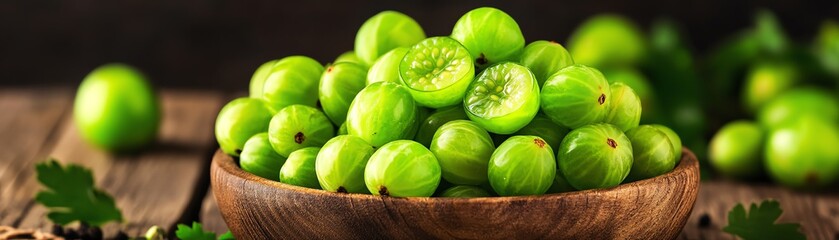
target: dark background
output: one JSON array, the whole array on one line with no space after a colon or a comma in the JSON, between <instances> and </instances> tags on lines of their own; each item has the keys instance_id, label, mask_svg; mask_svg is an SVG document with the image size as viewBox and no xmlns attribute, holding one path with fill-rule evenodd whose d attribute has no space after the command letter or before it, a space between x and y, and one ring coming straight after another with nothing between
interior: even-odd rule
<instances>
[{"instance_id":1,"label":"dark background","mask_svg":"<svg viewBox=\"0 0 839 240\"><path fill-rule=\"evenodd\" d=\"M468 10L481 6L494 6L505 11L517 20L528 42L543 39L564 43L577 25L590 15L606 12L620 13L634 20L645 30L654 19L668 17L681 24L699 57L725 37L751 26L755 10L765 8L773 11L781 21L788 34L798 41L810 42L821 21L828 18L839 19L839 1L823 4L817 4L798 1L751 1L735 2L723 0L697 1L631 1L621 0L599 1L404 1L230 1L208 0L164 1L135 0L123 1L63 0L24 0L20 1L0 1L0 86L48 86L53 85L76 86L89 71L102 64L110 62L124 62L136 66L146 73L155 86L162 88L190 88L238 91L246 90L253 70L267 60L298 54L307 55L326 63L341 53L352 49L355 33L365 19L383 10L393 9L407 14L418 21L429 36L448 35L455 21Z\"/></svg>"}]
</instances>

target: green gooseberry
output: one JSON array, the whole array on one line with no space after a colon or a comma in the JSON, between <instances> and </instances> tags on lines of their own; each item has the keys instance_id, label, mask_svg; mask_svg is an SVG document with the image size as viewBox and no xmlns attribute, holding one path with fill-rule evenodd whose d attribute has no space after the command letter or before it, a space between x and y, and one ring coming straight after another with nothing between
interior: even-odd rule
<instances>
[{"instance_id":1,"label":"green gooseberry","mask_svg":"<svg viewBox=\"0 0 839 240\"><path fill-rule=\"evenodd\" d=\"M745 83L743 88L742 99L745 108L750 112L754 113L760 110L765 104L793 87L799 80L799 75L795 65L789 62L770 61L759 63L752 67L747 74Z\"/></svg>"},{"instance_id":2,"label":"green gooseberry","mask_svg":"<svg viewBox=\"0 0 839 240\"><path fill-rule=\"evenodd\" d=\"M420 25L412 18L402 13L394 11L383 11L366 20L358 31L355 39L354 50L356 54L367 66L371 66L378 58L391 50L398 47L408 47L426 38L426 36Z\"/></svg>"},{"instance_id":3,"label":"green gooseberry","mask_svg":"<svg viewBox=\"0 0 839 240\"><path fill-rule=\"evenodd\" d=\"M608 112L603 122L609 123L614 125L623 131L627 131L638 126L639 125L642 113L642 106L641 101L632 88L625 84L620 82L610 84L611 96L611 101Z\"/></svg>"},{"instance_id":4,"label":"green gooseberry","mask_svg":"<svg viewBox=\"0 0 839 240\"><path fill-rule=\"evenodd\" d=\"M791 90L782 94L765 105L760 111L758 115L758 121L766 130L772 130L784 127L786 125L797 122L798 119L805 116L817 116L829 122L839 122L839 103L834 95L823 90L812 88L801 88Z\"/></svg>"},{"instance_id":5,"label":"green gooseberry","mask_svg":"<svg viewBox=\"0 0 839 240\"><path fill-rule=\"evenodd\" d=\"M680 162L682 154L682 142L680 137L675 131L668 127L663 125L657 124L652 124L653 127L657 128L665 133L668 137L676 154L675 156L676 162L676 163Z\"/></svg>"},{"instance_id":6,"label":"green gooseberry","mask_svg":"<svg viewBox=\"0 0 839 240\"><path fill-rule=\"evenodd\" d=\"M510 134L519 130L529 123L539 111L540 100L539 95L539 87L534 75L526 67L510 62L504 62L490 67L481 72L469 86L463 101L464 107L468 117L473 121L488 131L499 134Z\"/></svg>"},{"instance_id":7,"label":"green gooseberry","mask_svg":"<svg viewBox=\"0 0 839 240\"><path fill-rule=\"evenodd\" d=\"M357 56L354 51L347 51L338 56L333 62L335 64L343 62L348 62L357 64L363 68L367 68L367 67L366 63Z\"/></svg>"},{"instance_id":8,"label":"green gooseberry","mask_svg":"<svg viewBox=\"0 0 839 240\"><path fill-rule=\"evenodd\" d=\"M349 134L360 137L375 147L379 147L389 142L400 139L412 139L415 133L417 126L417 116L418 112L417 107L409 92L405 88L398 84L389 82L377 82L366 87L357 95L351 104L347 119L347 129Z\"/></svg>"},{"instance_id":9,"label":"green gooseberry","mask_svg":"<svg viewBox=\"0 0 839 240\"><path fill-rule=\"evenodd\" d=\"M570 54L561 44L551 41L540 40L528 44L524 49L521 55L520 63L531 70L535 76L540 87L544 85L545 81L551 76L563 68L575 64Z\"/></svg>"},{"instance_id":10,"label":"green gooseberry","mask_svg":"<svg viewBox=\"0 0 839 240\"><path fill-rule=\"evenodd\" d=\"M280 110L271 120L268 127L268 133L270 142L276 152L287 158L293 151L307 147L320 147L336 134L334 132L334 127L324 113L315 108L303 105L291 105Z\"/></svg>"},{"instance_id":11,"label":"green gooseberry","mask_svg":"<svg viewBox=\"0 0 839 240\"><path fill-rule=\"evenodd\" d=\"M316 107L318 99L318 87L321 75L324 71L324 67L318 62L311 58L303 56L290 56L279 60L274 66L270 73L265 80L263 87L263 98L277 111L290 105L298 104Z\"/></svg>"},{"instance_id":12,"label":"green gooseberry","mask_svg":"<svg viewBox=\"0 0 839 240\"><path fill-rule=\"evenodd\" d=\"M772 131L768 138L764 156L766 156L766 167L770 176L776 181L784 185L795 188L810 189L825 187L834 183L839 177L839 148L835 147L839 144L839 129L834 122L829 122L815 116L810 115L802 117L796 122Z\"/></svg>"},{"instance_id":13,"label":"green gooseberry","mask_svg":"<svg viewBox=\"0 0 839 240\"><path fill-rule=\"evenodd\" d=\"M346 122L345 122L341 124L338 130L337 136L338 135L348 135L347 127Z\"/></svg>"},{"instance_id":14,"label":"green gooseberry","mask_svg":"<svg viewBox=\"0 0 839 240\"><path fill-rule=\"evenodd\" d=\"M440 195L440 197L465 198L490 197L490 195L487 191L480 187L475 186L463 185L457 185L459 186L454 186L447 189L443 191Z\"/></svg>"},{"instance_id":15,"label":"green gooseberry","mask_svg":"<svg viewBox=\"0 0 839 240\"><path fill-rule=\"evenodd\" d=\"M487 174L488 162L494 151L495 147L488 132L469 120L455 120L442 125L433 137L430 147L431 152L435 155L442 169L442 177L447 181L454 184L471 185L479 185L487 182Z\"/></svg>"},{"instance_id":16,"label":"green gooseberry","mask_svg":"<svg viewBox=\"0 0 839 240\"><path fill-rule=\"evenodd\" d=\"M519 59L525 45L525 39L518 25L514 19L506 13L498 9L489 7L480 7L472 10L463 15L456 23L452 31L451 37L463 44L468 51L475 62L475 66L482 69L495 64L507 61L514 61Z\"/></svg>"},{"instance_id":17,"label":"green gooseberry","mask_svg":"<svg viewBox=\"0 0 839 240\"><path fill-rule=\"evenodd\" d=\"M87 75L78 88L74 104L73 117L76 125L83 139L93 145L102 149L113 151L132 151L149 144L155 139L159 128L161 115L160 104L152 88L143 75L138 70L127 65L114 63L100 66Z\"/></svg>"},{"instance_id":18,"label":"green gooseberry","mask_svg":"<svg viewBox=\"0 0 839 240\"><path fill-rule=\"evenodd\" d=\"M821 25L814 44L816 47L816 54L821 64L825 70L835 75L839 76L839 24L834 20L824 20Z\"/></svg>"},{"instance_id":19,"label":"green gooseberry","mask_svg":"<svg viewBox=\"0 0 839 240\"><path fill-rule=\"evenodd\" d=\"M576 63L597 67L625 65L634 65L643 59L646 51L645 41L643 35L636 25L628 19L621 16L610 14L602 14L591 17L579 26L572 34L567 45L570 52Z\"/></svg>"},{"instance_id":20,"label":"green gooseberry","mask_svg":"<svg viewBox=\"0 0 839 240\"><path fill-rule=\"evenodd\" d=\"M270 144L268 134L264 132L252 136L245 144L239 158L241 168L246 171L266 179L277 181L281 167L283 167L286 160L286 158L276 153Z\"/></svg>"},{"instance_id":21,"label":"green gooseberry","mask_svg":"<svg viewBox=\"0 0 839 240\"><path fill-rule=\"evenodd\" d=\"M249 86L249 96L252 98L262 98L263 94L263 89L265 81L272 71L276 63L281 60L271 60L264 63L259 66L255 71L250 81Z\"/></svg>"},{"instance_id":22,"label":"green gooseberry","mask_svg":"<svg viewBox=\"0 0 839 240\"><path fill-rule=\"evenodd\" d=\"M309 147L305 148L299 149L291 153L286 161L282 166L279 172L279 178L280 182L293 185L298 186L316 189L320 189L320 184L319 184L315 168L316 161L320 148L316 147Z\"/></svg>"},{"instance_id":23,"label":"green gooseberry","mask_svg":"<svg viewBox=\"0 0 839 240\"><path fill-rule=\"evenodd\" d=\"M652 87L648 79L642 74L633 68L624 67L620 68L612 68L602 71L608 83L612 84L616 82L622 82L632 88L641 100L643 113L642 115L642 119L646 119L647 115L652 115L654 111L655 99L655 95Z\"/></svg>"},{"instance_id":24,"label":"green gooseberry","mask_svg":"<svg viewBox=\"0 0 839 240\"><path fill-rule=\"evenodd\" d=\"M570 185L562 173L559 169L557 169L556 176L553 183L549 189L548 189L547 193L562 193L567 192L578 191L574 187Z\"/></svg>"},{"instance_id":25,"label":"green gooseberry","mask_svg":"<svg viewBox=\"0 0 839 240\"><path fill-rule=\"evenodd\" d=\"M541 108L546 115L559 125L574 129L590 124L603 122L609 111L611 103L611 91L610 86L603 75L597 69L577 64L562 69L550 78L545 84L541 92Z\"/></svg>"},{"instance_id":26,"label":"green gooseberry","mask_svg":"<svg viewBox=\"0 0 839 240\"><path fill-rule=\"evenodd\" d=\"M320 79L320 83L318 88L320 104L324 112L335 125L341 125L346 119L349 106L356 95L359 92L365 87L365 79L368 71L360 65L348 62L341 62L327 67Z\"/></svg>"},{"instance_id":27,"label":"green gooseberry","mask_svg":"<svg viewBox=\"0 0 839 240\"><path fill-rule=\"evenodd\" d=\"M666 133L657 128L650 125L641 125L630 130L625 133L632 145L633 160L630 172L626 179L627 182L646 179L658 176L668 172L674 169L676 164L675 151Z\"/></svg>"},{"instance_id":28,"label":"green gooseberry","mask_svg":"<svg viewBox=\"0 0 839 240\"><path fill-rule=\"evenodd\" d=\"M541 137L554 151L558 150L558 146L570 130L565 127L559 126L544 115L539 114L527 125L512 135L532 135Z\"/></svg>"},{"instance_id":29,"label":"green gooseberry","mask_svg":"<svg viewBox=\"0 0 839 240\"><path fill-rule=\"evenodd\" d=\"M374 152L374 148L362 139L351 135L340 135L329 140L321 149L317 156L315 164L315 169L318 181L322 189L330 192L353 193L369 193L365 185L364 174L365 168L369 159Z\"/></svg>"},{"instance_id":30,"label":"green gooseberry","mask_svg":"<svg viewBox=\"0 0 839 240\"><path fill-rule=\"evenodd\" d=\"M455 40L448 37L432 37L421 41L411 47L399 64L399 75L402 83L409 91L419 105L434 108L438 108L456 105L462 100L467 88L474 78L475 72L468 50Z\"/></svg>"},{"instance_id":31,"label":"green gooseberry","mask_svg":"<svg viewBox=\"0 0 839 240\"><path fill-rule=\"evenodd\" d=\"M463 107L460 105L438 109L432 113L419 124L419 128L416 136L414 140L430 148L434 134L436 133L440 126L451 121L458 120L464 120L468 119Z\"/></svg>"},{"instance_id":32,"label":"green gooseberry","mask_svg":"<svg viewBox=\"0 0 839 240\"><path fill-rule=\"evenodd\" d=\"M364 173L364 180L368 190L374 195L401 197L431 197L441 181L441 167L433 153L417 142L410 140L398 140L387 143L373 153L366 166Z\"/></svg>"},{"instance_id":33,"label":"green gooseberry","mask_svg":"<svg viewBox=\"0 0 839 240\"><path fill-rule=\"evenodd\" d=\"M747 179L760 176L764 169L762 156L764 144L764 131L757 123L749 121L741 120L728 123L721 128L713 137L710 142L708 157L713 167L722 174L730 177Z\"/></svg>"},{"instance_id":34,"label":"green gooseberry","mask_svg":"<svg viewBox=\"0 0 839 240\"><path fill-rule=\"evenodd\" d=\"M410 48L406 47L397 47L388 52L377 59L368 72L366 78L366 86L376 82L380 82L384 81L396 83L401 83L399 72L399 64L408 52Z\"/></svg>"},{"instance_id":35,"label":"green gooseberry","mask_svg":"<svg viewBox=\"0 0 839 240\"><path fill-rule=\"evenodd\" d=\"M552 148L542 138L535 136L512 136L502 143L492 155L489 163L488 176L491 187L501 196L541 195L545 193L553 183L556 174L557 166Z\"/></svg>"},{"instance_id":36,"label":"green gooseberry","mask_svg":"<svg viewBox=\"0 0 839 240\"><path fill-rule=\"evenodd\" d=\"M268 126L273 115L273 111L269 105L263 100L254 98L238 98L226 104L220 111L215 122L215 136L222 151L231 156L237 156L241 153L246 142L254 135L268 130Z\"/></svg>"},{"instance_id":37,"label":"green gooseberry","mask_svg":"<svg viewBox=\"0 0 839 240\"><path fill-rule=\"evenodd\" d=\"M560 145L557 156L559 168L570 185L579 190L606 188L617 186L628 176L633 164L633 148L627 136L618 128L610 124L600 124L588 125L572 130L565 138Z\"/></svg>"}]
</instances>

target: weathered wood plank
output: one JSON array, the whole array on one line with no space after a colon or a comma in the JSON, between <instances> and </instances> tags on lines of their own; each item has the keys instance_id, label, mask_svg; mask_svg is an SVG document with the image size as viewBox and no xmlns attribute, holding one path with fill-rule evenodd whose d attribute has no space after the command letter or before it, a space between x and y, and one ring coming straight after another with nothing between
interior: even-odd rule
<instances>
[{"instance_id":1,"label":"weathered wood plank","mask_svg":"<svg viewBox=\"0 0 839 240\"><path fill-rule=\"evenodd\" d=\"M206 167L211 158L207 155L214 149L213 126L217 113L222 103L222 94L211 92L164 91L161 95L163 111L163 119L157 142L152 147L138 154L125 156L113 156L89 146L81 140L72 121L66 121L57 144L51 155L61 161L82 164L93 169L98 185L114 196L118 206L122 209L126 223L121 226L110 225L103 229L107 235L121 229L131 236L141 235L149 226L155 225L168 228L176 223L191 203L195 189L207 187L199 182L207 173ZM46 228L50 226L45 216L46 209L36 204L19 225L23 228Z\"/></svg>"},{"instance_id":2,"label":"weathered wood plank","mask_svg":"<svg viewBox=\"0 0 839 240\"><path fill-rule=\"evenodd\" d=\"M833 239L839 230L839 191L817 193L795 191L774 185L770 183L757 183L737 182L726 180L702 182L699 196L693 211L680 237L684 239L735 239L730 234L723 232L722 228L728 224L727 217L728 212L738 203L748 204L757 203L769 198L778 200L784 212L778 222L793 222L802 224L802 230L809 239ZM706 213L710 219L710 224L704 228L699 225L700 219Z\"/></svg>"},{"instance_id":3,"label":"weathered wood plank","mask_svg":"<svg viewBox=\"0 0 839 240\"><path fill-rule=\"evenodd\" d=\"M203 225L208 231L212 231L218 234L228 231L228 228L222 217L220 212L216 201L213 195L212 190L209 190L203 202L201 214L201 221Z\"/></svg>"},{"instance_id":4,"label":"weathered wood plank","mask_svg":"<svg viewBox=\"0 0 839 240\"><path fill-rule=\"evenodd\" d=\"M47 89L0 89L0 108L3 112L0 116L0 145L3 149L0 153L0 225L15 225L31 205L36 189L36 182L34 178L34 163L42 161L49 150L55 143L54 135L62 118L69 114L71 107L72 93L69 89L57 88Z\"/></svg>"}]
</instances>

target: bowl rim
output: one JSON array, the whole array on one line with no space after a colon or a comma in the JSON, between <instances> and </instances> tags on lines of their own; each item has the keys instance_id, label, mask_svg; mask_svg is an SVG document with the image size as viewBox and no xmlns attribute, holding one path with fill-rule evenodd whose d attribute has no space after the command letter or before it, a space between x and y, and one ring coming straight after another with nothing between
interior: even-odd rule
<instances>
[{"instance_id":1,"label":"bowl rim","mask_svg":"<svg viewBox=\"0 0 839 240\"><path fill-rule=\"evenodd\" d=\"M462 202L504 202L525 200L571 198L583 196L613 193L644 186L654 186L661 180L668 178L675 178L680 175L693 175L695 181L699 182L699 165L695 154L686 148L682 148L682 156L676 167L670 172L651 178L623 184L610 188L582 190L560 193L555 193L539 195L519 196L498 196L467 198L449 197L396 197L357 193L337 193L328 191L297 186L263 178L245 171L239 167L231 156L218 149L213 156L212 162L213 168L217 167L226 174L233 176L242 180L282 190L290 191L300 194L312 195L314 197L338 197L353 200L373 201L386 199L390 201L427 202L455 203ZM210 170L215 174L216 170Z\"/></svg>"}]
</instances>

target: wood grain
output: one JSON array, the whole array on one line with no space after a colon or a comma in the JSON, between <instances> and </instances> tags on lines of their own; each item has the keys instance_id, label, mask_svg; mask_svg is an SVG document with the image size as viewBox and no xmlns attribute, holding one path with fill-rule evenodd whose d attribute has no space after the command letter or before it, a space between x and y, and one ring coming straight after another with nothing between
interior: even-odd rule
<instances>
[{"instance_id":1,"label":"wood grain","mask_svg":"<svg viewBox=\"0 0 839 240\"><path fill-rule=\"evenodd\" d=\"M721 229L728 224L727 217L728 212L738 203L748 204L761 202L769 198L778 200L784 212L778 222L801 223L803 233L810 239L835 239L839 231L839 195L838 191L816 193L812 192L801 192L788 189L770 183L740 182L728 180L715 180L707 182L703 182L696 206L683 232L680 236L681 239L736 239ZM710 220L710 225L704 227L699 224L700 218L706 214Z\"/></svg>"},{"instance_id":2,"label":"wood grain","mask_svg":"<svg viewBox=\"0 0 839 240\"><path fill-rule=\"evenodd\" d=\"M692 209L699 190L699 175L698 162L690 151L685 150L681 164L672 172L655 178L618 186L611 189L591 190L531 197L505 197L464 199L452 198L406 198L386 197L358 194L340 194L298 187L267 180L242 171L230 157L220 151L216 153L211 169L211 180L213 191L223 217L235 236L246 239L284 239L307 238L346 239L384 238L407 239L452 238L475 239L552 239L675 238L681 231Z\"/></svg>"},{"instance_id":3,"label":"wood grain","mask_svg":"<svg viewBox=\"0 0 839 240\"><path fill-rule=\"evenodd\" d=\"M214 120L222 103L222 95L214 92L179 92L162 92L161 97L163 117L158 139L150 148L140 153L130 155L114 156L93 148L82 141L72 121L65 121L58 142L51 155L61 161L81 164L92 169L98 185L114 196L118 207L122 209L126 223L119 225L111 225L104 228L106 236L120 229L132 236L138 236L154 224L168 229L175 224L189 207L192 201L194 189L207 187L199 184L202 175L206 174L209 155L207 149L214 146L213 133ZM24 228L37 228L46 229L50 226L46 217L46 209L36 204L19 225Z\"/></svg>"},{"instance_id":4,"label":"wood grain","mask_svg":"<svg viewBox=\"0 0 839 240\"><path fill-rule=\"evenodd\" d=\"M0 225L14 225L21 220L24 214L32 205L37 184L34 173L34 163L44 160L48 152L55 143L56 126L68 114L73 93L68 89L53 88L47 89L7 89L0 90L0 108L3 112L0 116L0 145L3 149L0 153Z\"/></svg>"}]
</instances>

